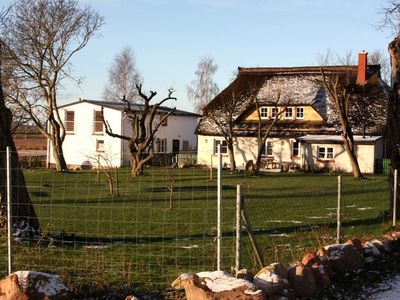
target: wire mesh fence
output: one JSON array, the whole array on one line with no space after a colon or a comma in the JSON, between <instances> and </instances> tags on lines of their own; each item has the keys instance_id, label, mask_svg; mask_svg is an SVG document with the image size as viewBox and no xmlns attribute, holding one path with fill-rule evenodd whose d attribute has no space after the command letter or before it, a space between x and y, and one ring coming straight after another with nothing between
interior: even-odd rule
<instances>
[{"instance_id":1,"label":"wire mesh fence","mask_svg":"<svg viewBox=\"0 0 400 300\"><path fill-rule=\"evenodd\" d=\"M140 287L155 291L164 290L181 273L215 270L217 266L217 171L210 179L210 170L206 168L176 168L147 166L143 176L132 177L129 168L90 170L76 170L64 173L48 169L30 167L23 171L31 202L40 224L40 231L27 235L21 235L21 228L13 228L12 251L12 270L32 270L60 274L76 293L110 289L133 289ZM222 174L222 231L221 270L235 272L235 236L237 185L241 185L245 209L251 223L251 229L262 252L262 265L278 261L288 264L299 259L304 250L313 249L335 242L337 217L337 177L326 174L279 173L250 176L245 173L234 173L224 170ZM391 224L385 212L389 210L391 189L386 176L372 175L365 180L357 181L350 176L343 176L342 209L342 229L341 238L380 236ZM256 270L261 267L247 229L242 226L241 253L241 267ZM7 249L6 234L2 231L1 240L0 271L4 276L7 272ZM5 210L5 203L2 197L2 218ZM4 174L4 165L0 171Z\"/></svg>"}]
</instances>

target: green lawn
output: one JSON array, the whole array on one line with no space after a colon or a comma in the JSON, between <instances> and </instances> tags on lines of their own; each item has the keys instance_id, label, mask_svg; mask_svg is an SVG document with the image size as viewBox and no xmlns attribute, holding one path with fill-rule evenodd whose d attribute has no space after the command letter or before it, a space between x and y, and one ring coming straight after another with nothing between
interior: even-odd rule
<instances>
[{"instance_id":1,"label":"green lawn","mask_svg":"<svg viewBox=\"0 0 400 300\"><path fill-rule=\"evenodd\" d=\"M137 284L152 289L163 289L182 272L192 272L216 269L216 252L215 245L217 193L216 180L210 181L207 169L168 169L148 168L144 177L132 178L127 168L118 171L118 195L109 195L107 181L103 174L98 181L97 171L82 171L64 174L48 170L26 170L25 177L44 233L50 233L41 243L14 245L14 269L30 269L59 273L78 291L97 289L133 287ZM275 173L257 177L223 172L223 268L229 272L234 265L234 248L236 185L241 184L247 210L267 263L278 260L287 264L298 259L305 249L316 249L321 245L334 242L336 221L337 177L325 174ZM343 226L344 239L356 236L363 238L379 237L390 227L381 215L389 206L389 190L386 176L370 176L365 180L358 181L349 176L343 176ZM258 270L253 250L244 230L243 232L242 265L247 268ZM174 184L173 208L169 210L169 193L165 185L173 180ZM0 262L1 271L5 273L5 250ZM65 239L63 244L58 240L61 235Z\"/></svg>"}]
</instances>

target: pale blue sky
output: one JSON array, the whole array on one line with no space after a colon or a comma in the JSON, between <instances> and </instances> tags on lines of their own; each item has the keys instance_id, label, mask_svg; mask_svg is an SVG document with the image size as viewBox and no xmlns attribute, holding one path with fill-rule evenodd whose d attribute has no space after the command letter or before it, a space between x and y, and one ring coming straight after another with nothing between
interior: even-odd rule
<instances>
[{"instance_id":1,"label":"pale blue sky","mask_svg":"<svg viewBox=\"0 0 400 300\"><path fill-rule=\"evenodd\" d=\"M101 99L102 92L108 76L108 70L114 56L125 46L131 46L135 53L138 68L144 79L144 89L149 90L156 90L160 97L167 95L167 88L175 88L178 99L176 107L192 111L193 107L186 95L186 87L195 77L194 73L200 58L204 56L213 56L219 68L214 78L221 90L229 84L238 66L249 67L292 66L318 65L318 55L325 53L329 47L333 52L343 55L351 49L356 57L359 50L372 51L379 48L385 51L391 39L388 34L377 30L374 26L379 22L380 17L377 12L385 1L373 0L184 0L79 0L83 3L88 3L104 17L106 22L101 31L102 37L90 41L87 47L77 54L73 60L75 74L85 78L80 88L74 85L66 85L66 89L61 96L62 103L76 101L79 97L91 99Z\"/></svg>"}]
</instances>

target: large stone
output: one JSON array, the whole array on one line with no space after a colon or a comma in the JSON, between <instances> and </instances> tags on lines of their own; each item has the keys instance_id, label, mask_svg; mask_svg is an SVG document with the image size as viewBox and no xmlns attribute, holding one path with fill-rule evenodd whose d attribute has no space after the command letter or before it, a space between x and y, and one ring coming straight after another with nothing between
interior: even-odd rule
<instances>
[{"instance_id":1,"label":"large stone","mask_svg":"<svg viewBox=\"0 0 400 300\"><path fill-rule=\"evenodd\" d=\"M331 286L331 282L330 275L329 271L326 270L330 268L323 262L317 254L318 253L312 252L306 252L302 260L302 263L310 268L313 273L318 287L326 288Z\"/></svg>"},{"instance_id":2,"label":"large stone","mask_svg":"<svg viewBox=\"0 0 400 300\"><path fill-rule=\"evenodd\" d=\"M317 288L315 278L313 273L310 268L306 266L300 262L298 262L290 267L288 271L288 279L291 285L292 286L297 297L312 297L315 293Z\"/></svg>"},{"instance_id":3,"label":"large stone","mask_svg":"<svg viewBox=\"0 0 400 300\"><path fill-rule=\"evenodd\" d=\"M288 271L287 267L286 267L280 263L272 263L266 267L266 269L273 273L274 273L285 279L289 278L288 277Z\"/></svg>"},{"instance_id":4,"label":"large stone","mask_svg":"<svg viewBox=\"0 0 400 300\"><path fill-rule=\"evenodd\" d=\"M228 300L232 299L239 300L260 300L264 299L264 294L262 290L256 288L254 284L248 281L234 277L227 273L220 271L213 272L203 272L195 274L181 274L171 285L176 289L185 289L186 296L187 300Z\"/></svg>"},{"instance_id":5,"label":"large stone","mask_svg":"<svg viewBox=\"0 0 400 300\"><path fill-rule=\"evenodd\" d=\"M7 277L4 281L9 283L13 282L14 287L18 287L19 293L16 294L21 298L9 298L12 299L20 299L51 300L68 299L70 292L68 288L63 282L59 276L39 272L27 271L19 271L14 273ZM23 298L22 294L23 295L27 298Z\"/></svg>"},{"instance_id":6,"label":"large stone","mask_svg":"<svg viewBox=\"0 0 400 300\"><path fill-rule=\"evenodd\" d=\"M28 300L28 298L22 291L19 285L18 280L18 276L14 274L13 274L0 281L0 300Z\"/></svg>"},{"instance_id":7,"label":"large stone","mask_svg":"<svg viewBox=\"0 0 400 300\"><path fill-rule=\"evenodd\" d=\"M259 271L254 277L253 283L254 283L256 287L263 290L266 295L271 296L271 295L280 293L283 289L288 288L289 286L288 280L282 277L275 273L271 272L268 268L269 267L265 267ZM287 276L287 271L286 274Z\"/></svg>"},{"instance_id":8,"label":"large stone","mask_svg":"<svg viewBox=\"0 0 400 300\"><path fill-rule=\"evenodd\" d=\"M246 269L242 269L238 271L236 275L236 278L247 280L247 281L252 282L254 278L254 276L251 270Z\"/></svg>"},{"instance_id":9,"label":"large stone","mask_svg":"<svg viewBox=\"0 0 400 300\"><path fill-rule=\"evenodd\" d=\"M346 244L336 244L323 247L325 251L321 250L317 254L323 258L323 256L327 257L330 265L334 272L343 273L356 271L364 267L364 259L361 253L357 249L357 248L350 244L344 243Z\"/></svg>"},{"instance_id":10,"label":"large stone","mask_svg":"<svg viewBox=\"0 0 400 300\"><path fill-rule=\"evenodd\" d=\"M371 241L368 241L363 244L363 255L366 263L374 263L374 262L382 257L382 253L381 252L375 244Z\"/></svg>"}]
</instances>

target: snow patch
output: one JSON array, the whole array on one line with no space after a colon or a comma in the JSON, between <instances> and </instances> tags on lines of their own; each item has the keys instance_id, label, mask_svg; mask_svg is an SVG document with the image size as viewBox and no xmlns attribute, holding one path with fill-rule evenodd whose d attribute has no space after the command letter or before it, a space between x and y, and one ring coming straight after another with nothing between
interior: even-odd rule
<instances>
[{"instance_id":1,"label":"snow patch","mask_svg":"<svg viewBox=\"0 0 400 300\"><path fill-rule=\"evenodd\" d=\"M201 272L196 274L204 280L206 286L213 292L216 293L226 291L228 291L245 286L248 288L245 291L246 294L255 294L262 293L262 291L256 289L255 285L248 281L243 279L239 279L234 277L227 273L222 271L216 271L212 272Z\"/></svg>"}]
</instances>

